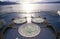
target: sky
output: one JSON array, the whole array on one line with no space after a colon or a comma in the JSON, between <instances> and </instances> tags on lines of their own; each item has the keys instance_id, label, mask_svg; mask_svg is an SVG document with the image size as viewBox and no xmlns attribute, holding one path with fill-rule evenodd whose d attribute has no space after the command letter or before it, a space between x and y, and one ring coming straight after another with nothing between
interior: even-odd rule
<instances>
[{"instance_id":1,"label":"sky","mask_svg":"<svg viewBox=\"0 0 60 39\"><path fill-rule=\"evenodd\" d=\"M48 2L46 1L51 2L56 1L60 1L60 0L32 0L30 1L37 2ZM11 1L16 2L25 1L27 0L0 0L1 1Z\"/></svg>"}]
</instances>

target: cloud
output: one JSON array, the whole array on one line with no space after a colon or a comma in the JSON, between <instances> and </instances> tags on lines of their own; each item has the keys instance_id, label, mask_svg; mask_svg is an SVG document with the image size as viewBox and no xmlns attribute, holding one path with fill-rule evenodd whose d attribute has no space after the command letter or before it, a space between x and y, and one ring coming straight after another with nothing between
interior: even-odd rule
<instances>
[{"instance_id":1,"label":"cloud","mask_svg":"<svg viewBox=\"0 0 60 39\"><path fill-rule=\"evenodd\" d=\"M56 1L60 1L60 0L30 0L33 2L42 2L40 1L45 2L51 2ZM1 1L8 1L17 2L24 1L28 1L26 0L0 0Z\"/></svg>"}]
</instances>

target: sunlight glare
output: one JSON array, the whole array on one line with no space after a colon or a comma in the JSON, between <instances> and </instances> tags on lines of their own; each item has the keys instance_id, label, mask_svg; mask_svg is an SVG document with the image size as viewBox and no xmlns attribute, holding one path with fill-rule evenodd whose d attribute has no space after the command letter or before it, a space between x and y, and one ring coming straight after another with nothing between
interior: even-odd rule
<instances>
[{"instance_id":1,"label":"sunlight glare","mask_svg":"<svg viewBox=\"0 0 60 39\"><path fill-rule=\"evenodd\" d=\"M42 2L47 0L21 0L17 2L20 2L18 3L24 4L36 2Z\"/></svg>"},{"instance_id":2,"label":"sunlight glare","mask_svg":"<svg viewBox=\"0 0 60 39\"><path fill-rule=\"evenodd\" d=\"M22 10L27 13L29 13L33 10L33 6L30 4L22 4Z\"/></svg>"},{"instance_id":3,"label":"sunlight glare","mask_svg":"<svg viewBox=\"0 0 60 39\"><path fill-rule=\"evenodd\" d=\"M32 12L35 7L30 3L42 1L43 0L20 0L20 2L22 6L22 11L28 13Z\"/></svg>"}]
</instances>

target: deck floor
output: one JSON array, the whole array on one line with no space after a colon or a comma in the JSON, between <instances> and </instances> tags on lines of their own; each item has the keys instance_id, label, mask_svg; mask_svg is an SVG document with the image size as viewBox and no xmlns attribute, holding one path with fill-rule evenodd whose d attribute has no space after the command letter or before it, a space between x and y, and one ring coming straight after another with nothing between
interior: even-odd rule
<instances>
[{"instance_id":1,"label":"deck floor","mask_svg":"<svg viewBox=\"0 0 60 39\"><path fill-rule=\"evenodd\" d=\"M18 27L15 26L13 29L9 29L6 33L5 32L4 39L17 39L15 38L22 39L56 39L54 34L50 29L46 28L41 28L41 31L39 35L38 36L29 38L21 36L18 32Z\"/></svg>"},{"instance_id":2,"label":"deck floor","mask_svg":"<svg viewBox=\"0 0 60 39\"><path fill-rule=\"evenodd\" d=\"M31 38L24 37L19 34L18 31L18 27L20 26L14 26L13 29L9 29L6 33L5 32L4 39L17 39L15 38L22 39L56 39L55 36L56 35L52 32L54 31L51 31L48 27L47 29L44 25L40 25L41 31L39 35L35 37ZM35 13L35 16L39 16L46 17L49 23L54 24L56 24L58 21L60 17L60 16L57 16L57 15L53 13L46 12L42 13L44 12L40 13ZM14 13L6 13L8 14L4 14L2 18L0 18L1 19L5 19L5 20L8 24L6 25L8 25L11 19L12 18L16 18L22 15ZM59 25L60 25L60 24L59 23ZM58 26L57 25L57 27L58 27Z\"/></svg>"}]
</instances>

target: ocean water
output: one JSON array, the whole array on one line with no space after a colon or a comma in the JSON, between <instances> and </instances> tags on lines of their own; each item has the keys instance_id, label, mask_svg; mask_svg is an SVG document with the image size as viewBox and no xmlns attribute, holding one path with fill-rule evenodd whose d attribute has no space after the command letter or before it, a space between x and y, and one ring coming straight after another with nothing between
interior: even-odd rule
<instances>
[{"instance_id":1,"label":"ocean water","mask_svg":"<svg viewBox=\"0 0 60 39\"><path fill-rule=\"evenodd\" d=\"M50 3L52 4L48 3L50 4L29 4L21 5L23 4L11 5L0 5L0 12L4 12L2 13L9 12L34 12L47 11L55 11L60 10L60 3Z\"/></svg>"}]
</instances>

